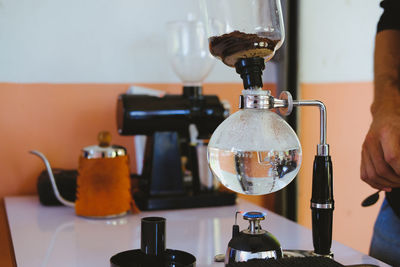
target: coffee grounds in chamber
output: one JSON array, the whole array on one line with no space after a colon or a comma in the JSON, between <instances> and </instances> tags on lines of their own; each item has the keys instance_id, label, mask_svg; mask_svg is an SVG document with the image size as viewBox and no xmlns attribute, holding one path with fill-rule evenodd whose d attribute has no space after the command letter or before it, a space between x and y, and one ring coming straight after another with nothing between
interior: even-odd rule
<instances>
[{"instance_id":1,"label":"coffee grounds in chamber","mask_svg":"<svg viewBox=\"0 0 400 267\"><path fill-rule=\"evenodd\" d=\"M210 51L212 55L219 58L227 65L233 67L239 58L247 58L258 57L270 59L273 55L275 50L275 46L277 45L280 40L272 40L268 38L260 36L256 34L251 34L245 33L238 31L233 31L233 32L221 35L222 36L214 36L209 38Z\"/></svg>"}]
</instances>

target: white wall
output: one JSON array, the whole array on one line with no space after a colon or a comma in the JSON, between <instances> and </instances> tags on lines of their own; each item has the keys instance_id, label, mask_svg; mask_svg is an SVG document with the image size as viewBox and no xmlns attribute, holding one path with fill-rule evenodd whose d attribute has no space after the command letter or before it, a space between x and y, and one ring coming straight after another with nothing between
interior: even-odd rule
<instances>
[{"instance_id":1,"label":"white wall","mask_svg":"<svg viewBox=\"0 0 400 267\"><path fill-rule=\"evenodd\" d=\"M327 141L330 146L333 166L333 180L335 203L333 234L334 239L363 252L368 253L374 222L381 202L371 207L362 208L360 204L364 198L377 191L360 180L361 147L371 121L371 117L369 108L373 97L373 50L377 24L382 10L379 6L380 0L301 0L300 5L300 30L299 67L300 97L304 99L317 99L323 101L327 108ZM302 108L299 113L300 128L299 133L303 148L303 161L299 177L298 212L299 223L311 227L311 216L309 206L311 191L312 166L319 132L318 109Z\"/></svg>"},{"instance_id":2,"label":"white wall","mask_svg":"<svg viewBox=\"0 0 400 267\"><path fill-rule=\"evenodd\" d=\"M149 0L145 1L131 0L33 0L0 0L0 82L40 82L73 83L91 82L102 83L147 82L154 83L181 82L174 73L167 58L166 47L165 23L172 20L182 20L187 18L188 13L193 13L199 17L198 0ZM240 78L235 71L216 60L216 65L205 82L241 82ZM274 68L270 66L265 78L266 82L274 80Z\"/></svg>"},{"instance_id":3,"label":"white wall","mask_svg":"<svg viewBox=\"0 0 400 267\"><path fill-rule=\"evenodd\" d=\"M300 24L299 37L300 41L299 76L300 82L310 83L329 82L372 81L373 77L373 56L374 38L376 31L377 22L382 10L379 6L380 0L302 0L300 3Z\"/></svg>"},{"instance_id":4,"label":"white wall","mask_svg":"<svg viewBox=\"0 0 400 267\"><path fill-rule=\"evenodd\" d=\"M146 1L130 0L68 0L0 0L0 81L17 82L180 82L172 71L167 59L165 45L165 21L184 19L189 12L198 13L197 0L150 0ZM373 38L376 27L376 22L381 12L378 6L379 0L301 0L300 5L300 64L299 68L300 82L372 81L372 62ZM240 82L238 75L218 61L207 82ZM273 79L274 72L270 65L266 80Z\"/></svg>"}]
</instances>

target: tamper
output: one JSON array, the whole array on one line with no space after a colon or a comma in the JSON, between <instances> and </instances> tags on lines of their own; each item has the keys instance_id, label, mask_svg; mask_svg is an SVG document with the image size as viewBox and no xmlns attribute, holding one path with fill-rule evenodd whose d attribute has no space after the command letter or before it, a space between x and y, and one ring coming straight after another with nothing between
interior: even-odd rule
<instances>
[{"instance_id":1,"label":"tamper","mask_svg":"<svg viewBox=\"0 0 400 267\"><path fill-rule=\"evenodd\" d=\"M146 217L141 219L141 248L138 249L121 252L111 257L110 262L112 267L143 267L147 266L158 267L192 267L196 266L196 258L191 254L183 251L167 249L165 248L166 240L165 230L166 226L166 219L161 217Z\"/></svg>"}]
</instances>

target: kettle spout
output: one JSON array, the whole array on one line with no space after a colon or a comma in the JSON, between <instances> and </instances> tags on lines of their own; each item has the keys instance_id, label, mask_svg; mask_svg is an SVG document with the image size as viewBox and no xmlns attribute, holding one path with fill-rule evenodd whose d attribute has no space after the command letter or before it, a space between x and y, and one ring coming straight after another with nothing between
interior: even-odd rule
<instances>
[{"instance_id":1,"label":"kettle spout","mask_svg":"<svg viewBox=\"0 0 400 267\"><path fill-rule=\"evenodd\" d=\"M32 154L36 155L42 159L46 167L52 186L54 193L56 197L64 206L74 207L76 203L69 201L62 197L58 190L55 180L50 164L45 156L40 152L36 150L31 150L33 151L28 151Z\"/></svg>"}]
</instances>

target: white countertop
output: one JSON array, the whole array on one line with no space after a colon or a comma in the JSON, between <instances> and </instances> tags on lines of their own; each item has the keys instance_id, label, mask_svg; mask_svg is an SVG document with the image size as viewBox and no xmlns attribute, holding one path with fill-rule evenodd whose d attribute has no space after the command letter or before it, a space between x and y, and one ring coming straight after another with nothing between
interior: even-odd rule
<instances>
[{"instance_id":1,"label":"white countertop","mask_svg":"<svg viewBox=\"0 0 400 267\"><path fill-rule=\"evenodd\" d=\"M272 233L280 242L283 249L299 249L312 250L312 239L310 230L280 216L249 203L239 199L236 206L145 212L134 215L130 214L121 218L110 220L86 219L75 215L73 208L63 207L45 207L40 204L37 197L5 197L5 203L16 260L18 267L52 266L63 267L110 266L109 261L110 257L122 251L140 248L140 221L142 217L157 216L166 217L166 248L182 250L196 255L198 267L208 266L223 267L223 263L214 263L213 259L216 254L225 253L226 247L231 237L235 211L240 210L246 211L255 210L267 212L267 219L261 223L264 229ZM335 260L345 265L365 263L374 264L380 266L389 266L337 242L333 242L332 250L335 255ZM245 220L238 219L241 229L248 226Z\"/></svg>"}]
</instances>

